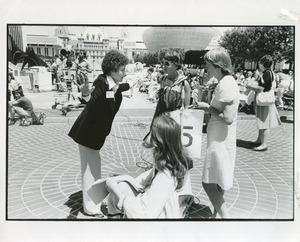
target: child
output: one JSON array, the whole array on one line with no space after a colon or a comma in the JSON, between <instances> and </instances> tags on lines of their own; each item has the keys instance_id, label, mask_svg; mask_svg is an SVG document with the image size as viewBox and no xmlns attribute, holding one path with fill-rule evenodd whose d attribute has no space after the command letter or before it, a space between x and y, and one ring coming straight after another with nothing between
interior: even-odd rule
<instances>
[{"instance_id":1,"label":"child","mask_svg":"<svg viewBox=\"0 0 300 242\"><path fill-rule=\"evenodd\" d=\"M151 130L151 136L150 140L153 147L153 154L155 162L154 167L136 178L126 176L114 177L107 179L106 184L110 194L108 198L108 210L109 214L113 214L124 213L125 217L130 218L181 218L185 215L182 212L186 205L190 205L193 200L193 196L191 192L191 185L188 170L190 158L185 154L181 139L181 130L179 125L170 117L166 113L155 118ZM181 203L180 195L187 195L185 201ZM122 177L125 177L122 182Z\"/></svg>"}]
</instances>

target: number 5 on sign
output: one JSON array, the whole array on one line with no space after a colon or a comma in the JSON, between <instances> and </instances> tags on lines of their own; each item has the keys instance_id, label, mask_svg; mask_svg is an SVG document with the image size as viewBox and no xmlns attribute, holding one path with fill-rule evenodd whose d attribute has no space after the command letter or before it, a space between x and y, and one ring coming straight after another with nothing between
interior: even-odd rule
<instances>
[{"instance_id":1,"label":"number 5 on sign","mask_svg":"<svg viewBox=\"0 0 300 242\"><path fill-rule=\"evenodd\" d=\"M182 142L183 144L186 148L190 157L195 158L200 158L201 156L202 131L204 112L203 110L187 109L183 109L185 110L177 110L169 113L172 118L179 124L181 125L182 131Z\"/></svg>"}]
</instances>

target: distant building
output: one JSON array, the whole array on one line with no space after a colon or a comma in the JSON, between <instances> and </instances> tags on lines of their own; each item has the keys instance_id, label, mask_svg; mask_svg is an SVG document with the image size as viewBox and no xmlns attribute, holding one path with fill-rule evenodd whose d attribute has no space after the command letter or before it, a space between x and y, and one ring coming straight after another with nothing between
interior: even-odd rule
<instances>
[{"instance_id":1,"label":"distant building","mask_svg":"<svg viewBox=\"0 0 300 242\"><path fill-rule=\"evenodd\" d=\"M33 48L34 52L46 62L48 62L52 59L55 58L55 55L58 55L61 48L62 48L64 39L63 41L62 39L55 37L50 37L47 35L40 35L36 34L32 35L31 34L27 34L26 38L27 46Z\"/></svg>"},{"instance_id":2,"label":"distant building","mask_svg":"<svg viewBox=\"0 0 300 242\"><path fill-rule=\"evenodd\" d=\"M133 58L138 56L142 56L147 53L148 53L148 51L144 43L141 41L126 40L125 42L124 40L124 50L126 54L129 59L133 59Z\"/></svg>"},{"instance_id":3,"label":"distant building","mask_svg":"<svg viewBox=\"0 0 300 242\"><path fill-rule=\"evenodd\" d=\"M118 37L117 31L105 33L105 29L100 27L91 26L83 27L81 32L76 34L70 32L69 28L66 26L58 26L55 30L54 36L50 36L43 34L27 34L26 39L27 45L33 48L36 54L45 61L47 61L59 54L61 49L71 49L78 53L81 50L85 50L87 54L87 59L94 69L100 69L102 61L105 55L109 50L114 49L122 51L130 59L135 55L143 54L147 52L146 46L144 45L143 41L126 40L126 33L123 28Z\"/></svg>"}]
</instances>

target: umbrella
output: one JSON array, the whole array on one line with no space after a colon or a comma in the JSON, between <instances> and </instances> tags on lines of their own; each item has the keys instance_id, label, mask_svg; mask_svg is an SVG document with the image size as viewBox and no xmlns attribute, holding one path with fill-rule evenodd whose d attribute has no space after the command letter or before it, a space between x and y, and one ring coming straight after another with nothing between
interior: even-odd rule
<instances>
[{"instance_id":1,"label":"umbrella","mask_svg":"<svg viewBox=\"0 0 300 242\"><path fill-rule=\"evenodd\" d=\"M24 59L23 64L21 69L23 69L24 68L26 64L28 64L28 68L34 66L43 66L48 67L48 65L41 59L36 55L32 47L27 47L26 49L26 53L24 54L20 54L19 58L23 58Z\"/></svg>"},{"instance_id":2,"label":"umbrella","mask_svg":"<svg viewBox=\"0 0 300 242\"><path fill-rule=\"evenodd\" d=\"M13 46L11 53L11 61L13 64L17 64L19 62L23 61L22 69L24 68L26 64L28 64L28 68L34 66L43 66L48 67L48 65L40 58L36 55L32 47L28 47L26 48L26 52L19 50L15 45L11 45Z\"/></svg>"}]
</instances>

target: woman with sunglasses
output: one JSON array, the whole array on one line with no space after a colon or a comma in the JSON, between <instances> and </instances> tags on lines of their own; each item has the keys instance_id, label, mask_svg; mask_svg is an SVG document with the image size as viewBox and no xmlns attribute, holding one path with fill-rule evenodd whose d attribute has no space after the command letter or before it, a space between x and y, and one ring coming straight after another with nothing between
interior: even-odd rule
<instances>
[{"instance_id":1,"label":"woman with sunglasses","mask_svg":"<svg viewBox=\"0 0 300 242\"><path fill-rule=\"evenodd\" d=\"M151 128L154 118L164 113L176 110L181 108L185 108L189 106L191 101L191 90L190 85L185 76L180 72L182 64L182 58L181 53L177 50L169 47L166 51L161 54L160 58L162 61L161 63L163 68L164 74L159 81L160 85L160 89L158 92L158 102L156 108L150 128ZM147 148L151 146L149 142L149 132L144 139L143 146Z\"/></svg>"},{"instance_id":2,"label":"woman with sunglasses","mask_svg":"<svg viewBox=\"0 0 300 242\"><path fill-rule=\"evenodd\" d=\"M210 50L204 57L206 63L206 67L209 76L214 76L218 81L210 104L202 102L198 103L199 108L211 114L211 118L208 125L207 132L207 150L204 164L202 182L203 187L207 194L214 208L213 218L218 214L222 218L227 218L229 217L224 198L225 189L227 190L233 186L233 174L235 165L236 153L236 125L239 102L239 89L237 84L232 75L232 66L229 54L227 52L224 48L221 47Z\"/></svg>"},{"instance_id":3,"label":"woman with sunglasses","mask_svg":"<svg viewBox=\"0 0 300 242\"><path fill-rule=\"evenodd\" d=\"M186 78L181 71L182 61L182 57L180 52L172 48L168 48L160 57L162 61L161 63L163 68L164 74L161 78L160 83L161 87L158 93L159 99L156 108L153 119L163 113L173 111L182 108L187 108L190 104L191 94L191 90L190 85Z\"/></svg>"}]
</instances>

